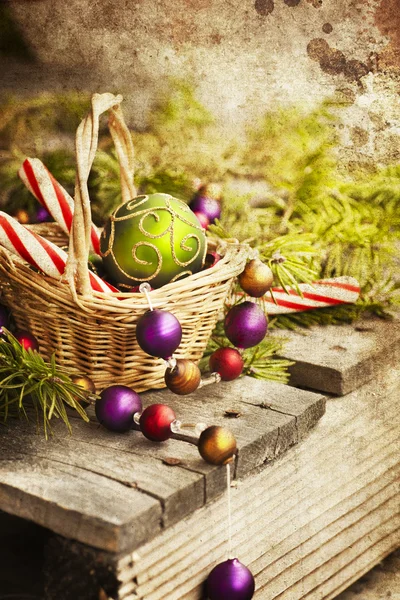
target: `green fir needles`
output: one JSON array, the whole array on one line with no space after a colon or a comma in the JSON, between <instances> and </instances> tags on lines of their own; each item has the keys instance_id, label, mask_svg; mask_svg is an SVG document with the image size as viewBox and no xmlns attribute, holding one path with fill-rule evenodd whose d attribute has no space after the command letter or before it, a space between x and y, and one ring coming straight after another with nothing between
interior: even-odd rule
<instances>
[{"instance_id":1,"label":"green fir needles","mask_svg":"<svg viewBox=\"0 0 400 600\"><path fill-rule=\"evenodd\" d=\"M0 339L0 419L4 423L11 417L23 417L28 418L33 413L39 426L43 426L45 437L51 432L50 422L52 418L60 418L71 432L66 406L73 408L85 422L89 420L85 411L80 404L80 401L88 401L88 393L80 387L72 382L68 375L61 371L57 366L53 355L50 363L46 363L38 353L31 350L26 350L7 330L3 329L3 335Z\"/></svg>"}]
</instances>

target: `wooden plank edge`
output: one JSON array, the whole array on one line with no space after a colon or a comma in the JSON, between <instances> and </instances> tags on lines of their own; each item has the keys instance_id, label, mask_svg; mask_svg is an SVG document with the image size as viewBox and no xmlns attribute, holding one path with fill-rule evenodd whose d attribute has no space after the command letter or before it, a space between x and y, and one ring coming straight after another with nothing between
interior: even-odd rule
<instances>
[{"instance_id":1,"label":"wooden plank edge","mask_svg":"<svg viewBox=\"0 0 400 600\"><path fill-rule=\"evenodd\" d=\"M377 447L372 451L367 447L365 452L360 454L359 459L359 467L357 472L364 473L370 472L375 474L376 470L376 464L391 457L396 461L396 455L387 448L388 433L384 431L380 437L384 457L382 460L382 454L377 456ZM145 559L146 555L140 556L139 562L135 564L130 572L132 576L137 576L142 569L148 572L154 561L154 557L149 555L151 562ZM247 499L243 497L239 499L239 503L235 508L233 519L233 526L242 519L247 509ZM174 542L178 544L174 550L175 558L177 562L181 561L184 555L180 551L185 551L188 540L187 532L181 544L176 538ZM252 505L254 514L265 504L264 495L260 486L260 492L253 497ZM268 512L272 517L273 511L277 509L282 510L281 495L282 494L278 493L270 498L271 505ZM301 479L307 488L307 479L313 480L314 474L314 469L310 469L308 475L302 473ZM354 485L353 477L349 477L342 482L345 490L350 485ZM302 501L308 505L309 499L315 498L313 488ZM219 531L223 532L224 526L222 523L213 533L217 536ZM120 565L121 572L127 568L126 558ZM294 483L290 478L287 483L287 489L291 489ZM192 528L193 539L196 539L197 533L197 527ZM334 481L335 475L328 474L328 481ZM202 520L200 519L199 523L200 531L206 524L202 525ZM297 502L293 501L293 507L297 507ZM321 460L322 465L325 460L324 455ZM158 564L161 569L163 560ZM168 544L168 539L165 539L164 544ZM375 467L371 466L371 457L373 463ZM329 499L330 492L328 491L327 498ZM285 511L290 510L286 506ZM274 518L282 518L282 514L280 516ZM170 562L171 557L167 558Z\"/></svg>"}]
</instances>

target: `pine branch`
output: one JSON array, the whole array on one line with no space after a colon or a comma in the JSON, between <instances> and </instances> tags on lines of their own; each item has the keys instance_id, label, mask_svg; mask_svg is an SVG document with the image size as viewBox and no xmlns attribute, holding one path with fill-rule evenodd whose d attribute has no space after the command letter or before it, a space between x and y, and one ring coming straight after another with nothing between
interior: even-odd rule
<instances>
[{"instance_id":1,"label":"pine branch","mask_svg":"<svg viewBox=\"0 0 400 600\"><path fill-rule=\"evenodd\" d=\"M60 418L71 432L71 428L65 406L73 408L83 420L88 421L87 415L80 402L89 400L88 393L81 387L73 383L67 374L57 367L53 354L50 363L46 363L38 353L24 348L14 337L10 332L3 328L3 335L0 339L0 419L5 424L10 417L28 417L29 408L34 409L38 427L41 422L46 439L51 429L51 418Z\"/></svg>"},{"instance_id":2,"label":"pine branch","mask_svg":"<svg viewBox=\"0 0 400 600\"><path fill-rule=\"evenodd\" d=\"M267 337L257 347L245 350L242 355L244 362L243 374L247 375L260 379L276 381L282 383L287 383L289 379L288 367L294 363L285 359L276 358L281 354L285 342L284 338L272 337ZM217 324L199 366L203 372L208 371L208 364L210 355L216 350L221 347L226 347L231 345L224 332L223 319L217 323Z\"/></svg>"}]
</instances>

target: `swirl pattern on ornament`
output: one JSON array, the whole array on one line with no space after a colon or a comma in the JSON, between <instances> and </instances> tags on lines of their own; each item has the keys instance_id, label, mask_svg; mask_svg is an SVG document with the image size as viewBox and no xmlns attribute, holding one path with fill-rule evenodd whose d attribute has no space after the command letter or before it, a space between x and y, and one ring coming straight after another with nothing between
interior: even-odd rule
<instances>
[{"instance_id":1,"label":"swirl pattern on ornament","mask_svg":"<svg viewBox=\"0 0 400 600\"><path fill-rule=\"evenodd\" d=\"M147 211L141 218L139 222L139 228L142 234L147 237L154 239L160 238L167 234L170 231L173 224L173 217L170 212L171 211L161 207L157 209L152 208ZM171 218L170 224L160 233L154 234L147 230L145 226L145 220L149 217L153 217L156 222L160 222L160 216L155 210L167 212L165 213L170 214Z\"/></svg>"},{"instance_id":2,"label":"swirl pattern on ornament","mask_svg":"<svg viewBox=\"0 0 400 600\"><path fill-rule=\"evenodd\" d=\"M190 233L183 238L180 243L180 247L183 251L188 252L193 252L193 248L185 244L189 239L193 239L196 241L197 249L195 253L188 261L184 262L180 261L176 255L174 249L174 242L172 238L171 244L171 248L174 260L179 266L186 267L196 259L200 251L201 247L200 239L197 235Z\"/></svg>"},{"instance_id":3,"label":"swirl pattern on ornament","mask_svg":"<svg viewBox=\"0 0 400 600\"><path fill-rule=\"evenodd\" d=\"M135 274L135 281L146 281L157 276L160 271L162 267L162 256L160 250L154 245L149 242L142 241L135 244L132 249L132 256L135 261L139 264L146 265L151 265L155 263L141 259L137 255L137 251L139 247L145 246L150 248L155 251L157 257L157 261L156 270L150 275L146 275L143 279ZM123 271L120 266L121 271L128 277L132 277L128 274Z\"/></svg>"},{"instance_id":4,"label":"swirl pattern on ornament","mask_svg":"<svg viewBox=\"0 0 400 600\"><path fill-rule=\"evenodd\" d=\"M193 215L187 204L167 194L155 194L150 196L144 195L134 199L120 206L110 217L107 236L103 230L103 242L102 255L105 259L110 256L112 268L120 273L121 277L119 284L124 284L148 281L161 285L154 279L165 271L165 276L159 281L171 282L196 272L204 263L207 247L204 241L204 231ZM129 247L129 235L135 244ZM128 254L124 255L124 243ZM177 270L186 269L178 274ZM170 266L176 264L175 270ZM201 265L197 264L201 257ZM134 261L129 265L129 260Z\"/></svg>"}]
</instances>

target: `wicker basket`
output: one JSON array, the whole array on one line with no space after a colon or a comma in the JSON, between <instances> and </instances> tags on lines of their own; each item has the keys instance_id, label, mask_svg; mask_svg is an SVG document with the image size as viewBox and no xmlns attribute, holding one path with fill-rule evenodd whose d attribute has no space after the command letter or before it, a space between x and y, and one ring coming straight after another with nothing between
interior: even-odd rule
<instances>
[{"instance_id":1,"label":"wicker basket","mask_svg":"<svg viewBox=\"0 0 400 600\"><path fill-rule=\"evenodd\" d=\"M93 291L87 286L88 276L87 261L90 242L90 209L87 188L87 180L97 144L99 114L110 109L110 127L120 160L123 201L136 195L133 185L133 153L119 106L121 98L108 95L94 96L92 113L82 122L77 134L77 178L74 219L69 244L69 257L66 271L61 280L53 279L35 271L23 261L0 246L0 288L3 302L10 308L19 329L27 329L38 338L41 354L48 360L54 352L58 363L70 372L85 374L91 377L99 389L117 383L133 386L138 391L164 386L165 363L144 353L137 344L135 332L137 319L149 308L146 299L141 293L105 294ZM236 276L243 270L248 255L240 245L227 243L218 251L223 255L221 260L213 267L164 286L151 292L152 307L171 311L180 321L183 333L182 341L175 355L196 361L200 360ZM33 226L37 232L62 247L67 241L65 235L55 223Z\"/></svg>"}]
</instances>

